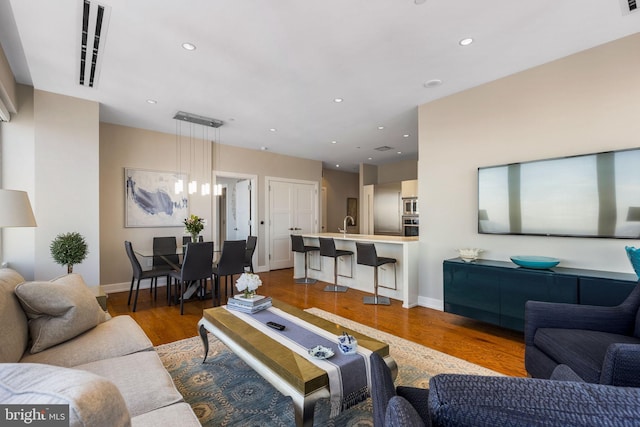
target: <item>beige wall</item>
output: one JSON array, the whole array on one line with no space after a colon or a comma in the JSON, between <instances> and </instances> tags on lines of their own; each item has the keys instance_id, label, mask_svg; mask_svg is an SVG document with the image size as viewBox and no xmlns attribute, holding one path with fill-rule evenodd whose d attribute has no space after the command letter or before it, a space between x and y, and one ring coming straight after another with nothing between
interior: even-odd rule
<instances>
[{"instance_id":1,"label":"beige wall","mask_svg":"<svg viewBox=\"0 0 640 427\"><path fill-rule=\"evenodd\" d=\"M359 200L359 174L329 169L323 171L323 185L327 190L327 228L326 232L337 232L338 228L342 229L345 216L347 215L347 198L355 198ZM359 217L353 217L357 225L348 227L349 232L353 233L359 231Z\"/></svg>"},{"instance_id":2,"label":"beige wall","mask_svg":"<svg viewBox=\"0 0 640 427\"><path fill-rule=\"evenodd\" d=\"M131 267L124 250L124 240L131 240L134 246L151 248L152 238L159 235L179 237L183 235L183 227L155 228L124 228L124 168L128 167L152 170L175 171L181 168L183 172L189 172L188 152L182 151L182 167L176 161L176 136L145 130L104 123L100 123L100 193L102 274L101 283L107 285L123 285L131 280ZM258 179L257 192L257 217L255 221L258 240L258 267L265 265L267 246L265 241L266 213L265 208L268 198L265 194L265 177L274 177L321 182L322 162L280 155L273 153L216 144L212 151L213 159L211 163L213 174L224 173L256 175ZM212 207L212 196L206 197L195 195L190 197L191 212L206 217L208 224L215 224L216 219ZM216 237L212 225L205 227L203 234L207 239ZM199 160L194 170L199 171L202 167ZM183 151L187 144L183 140Z\"/></svg>"},{"instance_id":3,"label":"beige wall","mask_svg":"<svg viewBox=\"0 0 640 427\"><path fill-rule=\"evenodd\" d=\"M420 239L421 251L420 289L421 305L437 306L442 304L442 260L457 257L456 248L477 247L484 249L483 259L508 260L510 255L545 255L561 258L561 266L633 273L624 251L624 245L639 245L639 241L607 239L481 235L476 232L477 193L477 167L635 147L639 146L640 124L640 80L632 77L640 70L640 34L632 36L495 81L437 101L422 105L419 110L419 149L420 153L419 186L421 221Z\"/></svg>"},{"instance_id":4,"label":"beige wall","mask_svg":"<svg viewBox=\"0 0 640 427\"><path fill-rule=\"evenodd\" d=\"M418 175L418 168L416 160L406 160L393 163L384 164L377 167L377 183L380 184L404 181L417 179Z\"/></svg>"}]
</instances>

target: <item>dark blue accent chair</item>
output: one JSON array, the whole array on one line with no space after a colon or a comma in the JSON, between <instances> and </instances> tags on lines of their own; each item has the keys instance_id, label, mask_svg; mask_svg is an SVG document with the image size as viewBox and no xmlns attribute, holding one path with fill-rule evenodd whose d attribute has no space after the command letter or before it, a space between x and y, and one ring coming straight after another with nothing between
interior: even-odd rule
<instances>
[{"instance_id":1,"label":"dark blue accent chair","mask_svg":"<svg viewBox=\"0 0 640 427\"><path fill-rule=\"evenodd\" d=\"M640 285L637 285L624 302L614 307L608 307L528 301L525 306L525 368L531 377L544 379L550 377L556 366L563 364L569 366L580 378L589 383L623 386L640 387Z\"/></svg>"}]
</instances>

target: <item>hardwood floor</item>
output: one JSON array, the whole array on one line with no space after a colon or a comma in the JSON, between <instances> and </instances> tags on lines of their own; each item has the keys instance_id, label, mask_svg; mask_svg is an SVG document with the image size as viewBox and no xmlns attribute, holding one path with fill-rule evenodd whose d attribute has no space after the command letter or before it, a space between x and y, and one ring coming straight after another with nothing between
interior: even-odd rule
<instances>
[{"instance_id":1,"label":"hardwood floor","mask_svg":"<svg viewBox=\"0 0 640 427\"><path fill-rule=\"evenodd\" d=\"M400 301L392 300L391 306L363 305L362 297L370 294L351 289L344 293L323 292L324 282L308 285L294 284L292 268L268 272L259 273L263 284L258 293L273 297L302 309L315 307L375 328L505 374L515 376L526 376L524 365L524 345L523 334L448 313L421 307L403 309ZM202 315L202 310L212 306L211 299L184 302L184 315L179 315L179 305L167 306L165 287L159 287L157 300L153 299L148 289L141 290L135 314L127 305L128 292L109 294L108 309L111 315L129 314L140 324L155 346L197 335L197 323ZM223 281L221 285L222 301L226 300Z\"/></svg>"}]
</instances>

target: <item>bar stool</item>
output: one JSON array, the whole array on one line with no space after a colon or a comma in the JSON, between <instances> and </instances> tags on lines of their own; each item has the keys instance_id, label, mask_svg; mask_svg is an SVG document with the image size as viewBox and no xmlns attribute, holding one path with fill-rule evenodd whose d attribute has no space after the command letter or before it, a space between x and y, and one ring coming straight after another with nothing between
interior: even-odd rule
<instances>
[{"instance_id":1,"label":"bar stool","mask_svg":"<svg viewBox=\"0 0 640 427\"><path fill-rule=\"evenodd\" d=\"M334 282L333 286L328 284L324 289L324 291L329 292L346 292L348 288L344 286L337 286L338 266L337 262L339 257L344 256L353 256L353 251L345 250L336 250L335 243L333 238L327 238L319 237L320 247L320 255L326 257L330 257L334 258Z\"/></svg>"},{"instance_id":2,"label":"bar stool","mask_svg":"<svg viewBox=\"0 0 640 427\"><path fill-rule=\"evenodd\" d=\"M291 235L292 247L292 251L304 254L305 260L305 277L300 279L295 279L295 282L299 284L313 284L317 282L317 279L308 278L307 273L308 268L307 257L307 252L318 251L321 249L316 246L309 246L304 244L303 236L297 235Z\"/></svg>"},{"instance_id":3,"label":"bar stool","mask_svg":"<svg viewBox=\"0 0 640 427\"><path fill-rule=\"evenodd\" d=\"M370 243L364 243L356 242L357 254L357 264L365 265L374 267L374 297L364 297L363 302L365 304L386 305L390 305L390 300L388 297L378 296L378 267L385 264L392 263L394 266L394 277L395 275L395 265L397 261L395 258L382 257L378 257L374 244Z\"/></svg>"}]
</instances>

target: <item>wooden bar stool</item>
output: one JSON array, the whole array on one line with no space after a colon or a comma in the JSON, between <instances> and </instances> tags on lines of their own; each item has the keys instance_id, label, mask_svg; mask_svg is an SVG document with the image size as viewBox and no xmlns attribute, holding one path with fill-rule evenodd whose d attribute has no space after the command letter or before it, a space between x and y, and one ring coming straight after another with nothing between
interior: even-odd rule
<instances>
[{"instance_id":1,"label":"wooden bar stool","mask_svg":"<svg viewBox=\"0 0 640 427\"><path fill-rule=\"evenodd\" d=\"M365 304L386 305L390 305L390 298L378 295L378 267L385 264L392 263L394 266L394 276L395 274L395 265L397 261L395 258L379 257L378 258L374 243L364 243L356 242L357 254L357 263L360 264L374 267L374 297L364 297L363 302Z\"/></svg>"},{"instance_id":2,"label":"wooden bar stool","mask_svg":"<svg viewBox=\"0 0 640 427\"><path fill-rule=\"evenodd\" d=\"M308 261L307 252L318 251L321 249L316 246L309 246L304 244L303 236L298 235L291 235L292 247L292 251L304 254L305 260L305 278L295 279L295 282L299 284L313 284L317 282L317 280L312 278L308 278L307 274L308 266Z\"/></svg>"},{"instance_id":3,"label":"wooden bar stool","mask_svg":"<svg viewBox=\"0 0 640 427\"><path fill-rule=\"evenodd\" d=\"M337 286L338 266L338 257L345 256L353 256L353 251L345 250L336 250L335 243L333 238L327 238L319 237L320 247L320 255L326 257L330 257L334 259L334 285L327 285L324 289L324 291L329 292L346 292L348 288L344 286Z\"/></svg>"}]
</instances>

